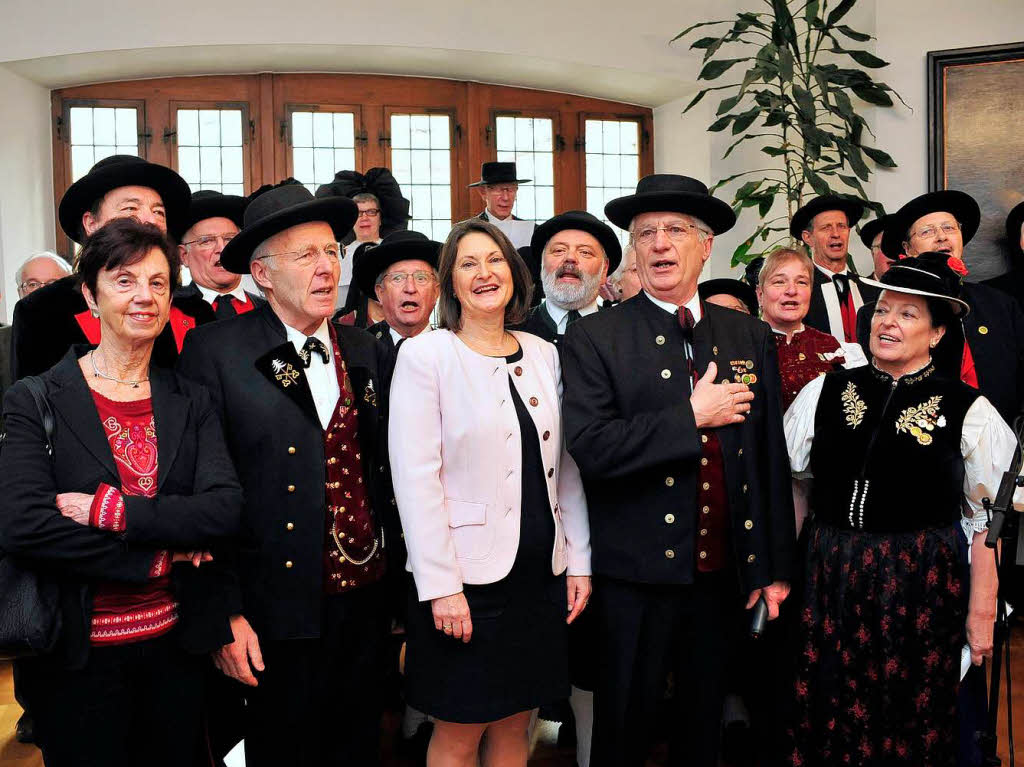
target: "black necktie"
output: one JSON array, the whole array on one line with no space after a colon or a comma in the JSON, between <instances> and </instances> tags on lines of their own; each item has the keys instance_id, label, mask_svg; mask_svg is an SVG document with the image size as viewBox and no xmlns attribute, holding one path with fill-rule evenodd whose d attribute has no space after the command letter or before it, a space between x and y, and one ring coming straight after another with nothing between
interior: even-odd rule
<instances>
[{"instance_id":1,"label":"black necktie","mask_svg":"<svg viewBox=\"0 0 1024 767\"><path fill-rule=\"evenodd\" d=\"M320 356L325 365L329 359L328 351L325 344L319 339L314 337L308 337L299 355L305 368L309 368L313 352Z\"/></svg>"},{"instance_id":2,"label":"black necktie","mask_svg":"<svg viewBox=\"0 0 1024 767\"><path fill-rule=\"evenodd\" d=\"M848 283L848 279L846 275L836 274L832 278L840 304L844 304L849 290Z\"/></svg>"},{"instance_id":3,"label":"black necktie","mask_svg":"<svg viewBox=\"0 0 1024 767\"><path fill-rule=\"evenodd\" d=\"M582 316L578 310L572 309L567 314L566 328L581 318Z\"/></svg>"},{"instance_id":4,"label":"black necktie","mask_svg":"<svg viewBox=\"0 0 1024 767\"><path fill-rule=\"evenodd\" d=\"M214 299L213 306L215 310L216 319L221 320L233 317L237 314L232 302L232 296L229 294L221 294Z\"/></svg>"}]
</instances>

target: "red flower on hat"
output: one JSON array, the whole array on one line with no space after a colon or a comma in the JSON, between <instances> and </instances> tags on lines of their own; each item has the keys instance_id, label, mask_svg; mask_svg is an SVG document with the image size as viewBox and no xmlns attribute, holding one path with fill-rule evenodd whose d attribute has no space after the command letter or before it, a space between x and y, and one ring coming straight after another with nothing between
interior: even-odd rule
<instances>
[{"instance_id":1,"label":"red flower on hat","mask_svg":"<svg viewBox=\"0 0 1024 767\"><path fill-rule=\"evenodd\" d=\"M952 256L947 259L947 266L962 277L968 276L968 270L961 259Z\"/></svg>"}]
</instances>

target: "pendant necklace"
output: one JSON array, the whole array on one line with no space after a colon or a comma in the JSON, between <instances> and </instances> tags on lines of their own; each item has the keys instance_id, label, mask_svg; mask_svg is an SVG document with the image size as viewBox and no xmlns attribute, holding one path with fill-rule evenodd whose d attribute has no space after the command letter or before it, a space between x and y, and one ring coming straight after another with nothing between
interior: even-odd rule
<instances>
[{"instance_id":1,"label":"pendant necklace","mask_svg":"<svg viewBox=\"0 0 1024 767\"><path fill-rule=\"evenodd\" d=\"M138 380L123 380L107 374L100 371L97 366L94 354L95 350L91 350L89 354L92 368L95 377L106 379L122 385L127 385L133 388L138 389L141 383L149 381L148 377Z\"/></svg>"}]
</instances>

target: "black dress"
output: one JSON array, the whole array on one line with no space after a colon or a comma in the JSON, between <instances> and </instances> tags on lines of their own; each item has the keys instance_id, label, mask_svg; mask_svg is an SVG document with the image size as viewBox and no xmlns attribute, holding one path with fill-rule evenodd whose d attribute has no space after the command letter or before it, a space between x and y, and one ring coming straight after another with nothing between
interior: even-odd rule
<instances>
[{"instance_id":1,"label":"black dress","mask_svg":"<svg viewBox=\"0 0 1024 767\"><path fill-rule=\"evenodd\" d=\"M408 704L445 722L487 723L566 698L570 691L568 673L566 577L552 575L551 564L555 527L547 492L539 439L534 423L510 376L509 385L520 428L522 448L522 491L520 538L516 558L509 574L498 582L479 585L465 584L463 588L470 610L474 633L469 644L452 638L435 628L430 602L420 602L410 577L406 671L407 678L406 697ZM509 365L522 359L522 350L505 358Z\"/></svg>"}]
</instances>

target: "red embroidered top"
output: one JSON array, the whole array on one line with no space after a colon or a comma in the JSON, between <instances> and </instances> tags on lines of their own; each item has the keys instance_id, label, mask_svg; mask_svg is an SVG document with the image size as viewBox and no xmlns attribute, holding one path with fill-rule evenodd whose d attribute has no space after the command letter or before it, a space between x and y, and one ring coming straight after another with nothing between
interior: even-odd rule
<instances>
[{"instance_id":1,"label":"red embroidered top","mask_svg":"<svg viewBox=\"0 0 1024 767\"><path fill-rule=\"evenodd\" d=\"M157 493L157 443L151 399L122 402L111 400L94 391L92 395L111 449L121 482L120 489L101 483L95 495L90 512L90 526L121 533L128 524L122 494L152 497ZM90 638L93 645L125 644L159 636L169 631L178 620L178 604L172 591L168 574L170 570L170 552L162 551L157 554L150 572L151 581L144 585L109 582L98 584L94 596Z\"/></svg>"},{"instance_id":2,"label":"red embroidered top","mask_svg":"<svg viewBox=\"0 0 1024 767\"><path fill-rule=\"evenodd\" d=\"M836 338L830 334L805 326L803 330L795 332L788 343L785 334L775 332L774 336L777 344L779 369L782 386L782 406L785 411L806 384L825 373L839 368L845 361L844 352Z\"/></svg>"}]
</instances>

